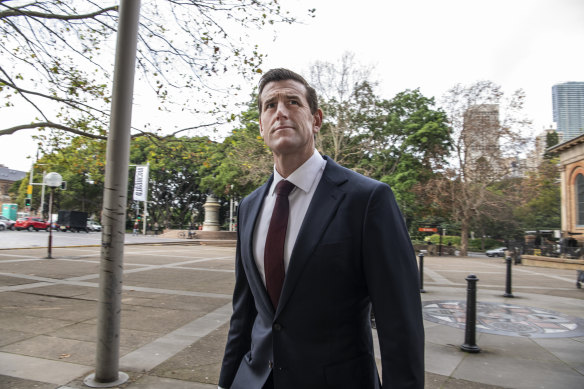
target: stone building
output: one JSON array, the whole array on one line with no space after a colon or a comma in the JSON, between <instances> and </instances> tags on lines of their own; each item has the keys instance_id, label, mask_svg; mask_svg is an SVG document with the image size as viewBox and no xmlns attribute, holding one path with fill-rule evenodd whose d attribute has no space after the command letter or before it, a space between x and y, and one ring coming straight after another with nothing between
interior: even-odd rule
<instances>
[{"instance_id":1,"label":"stone building","mask_svg":"<svg viewBox=\"0 0 584 389\"><path fill-rule=\"evenodd\" d=\"M561 179L561 204L562 236L566 238L571 237L579 241L580 245L584 244L584 134L549 148L549 151L558 155L560 159Z\"/></svg>"}]
</instances>

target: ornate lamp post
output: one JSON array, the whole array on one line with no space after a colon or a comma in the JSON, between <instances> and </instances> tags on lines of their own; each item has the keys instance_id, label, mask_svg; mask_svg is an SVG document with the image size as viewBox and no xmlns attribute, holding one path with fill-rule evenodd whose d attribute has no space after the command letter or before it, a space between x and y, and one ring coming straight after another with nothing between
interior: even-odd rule
<instances>
[{"instance_id":1,"label":"ornate lamp post","mask_svg":"<svg viewBox=\"0 0 584 389\"><path fill-rule=\"evenodd\" d=\"M49 172L51 173L46 174L44 178L44 183L51 188L49 206L49 228L48 251L47 258L52 258L52 210L53 198L54 192L56 187L60 187L62 182L63 182L62 177L59 173L53 172Z\"/></svg>"}]
</instances>

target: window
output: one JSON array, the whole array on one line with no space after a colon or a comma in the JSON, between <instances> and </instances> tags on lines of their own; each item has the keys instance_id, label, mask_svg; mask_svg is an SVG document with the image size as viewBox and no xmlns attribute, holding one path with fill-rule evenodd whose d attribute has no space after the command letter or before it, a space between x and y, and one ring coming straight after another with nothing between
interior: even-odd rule
<instances>
[{"instance_id":1,"label":"window","mask_svg":"<svg viewBox=\"0 0 584 389\"><path fill-rule=\"evenodd\" d=\"M577 199L576 197L577 213L577 226L584 226L584 175L578 174L576 178L576 191Z\"/></svg>"}]
</instances>

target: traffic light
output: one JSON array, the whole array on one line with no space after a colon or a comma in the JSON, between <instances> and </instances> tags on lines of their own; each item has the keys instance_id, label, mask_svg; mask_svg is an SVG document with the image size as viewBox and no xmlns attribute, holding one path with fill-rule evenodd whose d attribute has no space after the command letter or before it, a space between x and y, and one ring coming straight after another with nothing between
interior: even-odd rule
<instances>
[{"instance_id":1,"label":"traffic light","mask_svg":"<svg viewBox=\"0 0 584 389\"><path fill-rule=\"evenodd\" d=\"M60 188L62 190L66 190L67 188L67 183L66 181L62 181Z\"/></svg>"},{"instance_id":2,"label":"traffic light","mask_svg":"<svg viewBox=\"0 0 584 389\"><path fill-rule=\"evenodd\" d=\"M31 205L31 198L28 198L28 196L25 200L25 206L30 207Z\"/></svg>"}]
</instances>

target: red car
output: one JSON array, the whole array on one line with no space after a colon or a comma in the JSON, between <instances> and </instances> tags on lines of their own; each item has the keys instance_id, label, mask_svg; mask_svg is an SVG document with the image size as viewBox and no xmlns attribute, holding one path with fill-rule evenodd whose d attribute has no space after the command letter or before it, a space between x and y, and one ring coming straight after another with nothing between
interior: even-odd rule
<instances>
[{"instance_id":1,"label":"red car","mask_svg":"<svg viewBox=\"0 0 584 389\"><path fill-rule=\"evenodd\" d=\"M26 217L22 218L19 218L14 225L15 230L21 230L26 229L30 231L34 231L43 230L49 231L49 223L45 221L40 218L34 217Z\"/></svg>"}]
</instances>

